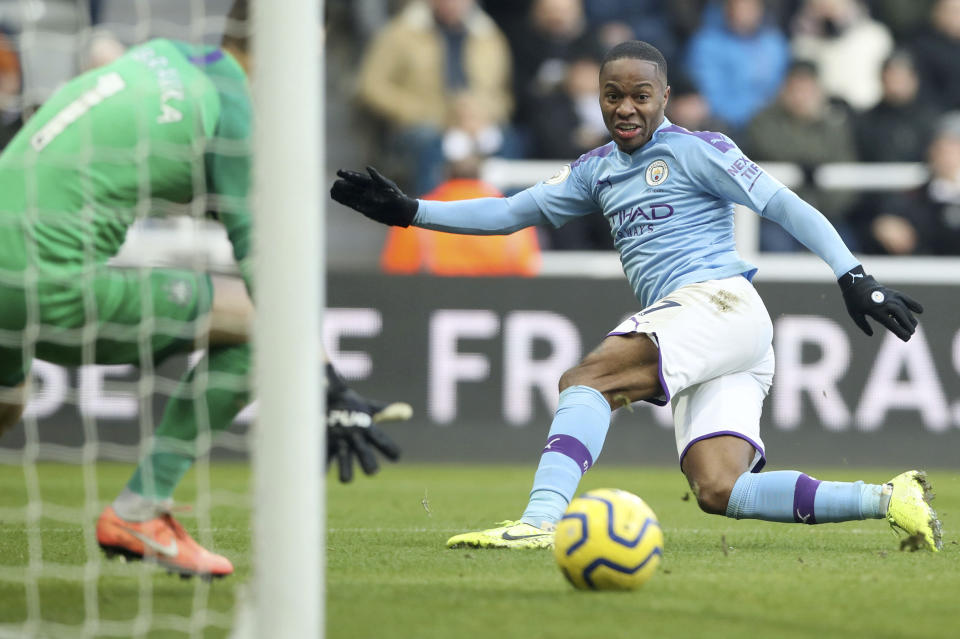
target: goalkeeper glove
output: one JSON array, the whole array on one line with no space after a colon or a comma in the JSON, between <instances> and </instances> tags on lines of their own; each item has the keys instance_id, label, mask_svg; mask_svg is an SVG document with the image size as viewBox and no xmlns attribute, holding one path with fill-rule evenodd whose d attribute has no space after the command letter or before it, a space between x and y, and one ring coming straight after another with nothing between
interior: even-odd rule
<instances>
[{"instance_id":1,"label":"goalkeeper glove","mask_svg":"<svg viewBox=\"0 0 960 639\"><path fill-rule=\"evenodd\" d=\"M866 318L870 317L889 330L903 341L908 341L915 331L918 321L912 313L923 313L923 307L910 297L896 290L882 286L871 276L866 274L860 265L838 278L847 310L853 320L868 336L872 336L873 331Z\"/></svg>"},{"instance_id":2,"label":"goalkeeper glove","mask_svg":"<svg viewBox=\"0 0 960 639\"><path fill-rule=\"evenodd\" d=\"M327 461L328 465L336 458L339 468L339 480L345 483L352 480L354 457L358 460L363 471L368 475L376 473L379 467L374 451L376 449L387 458L394 461L400 457L400 449L374 424L386 421L408 420L412 415L412 408L404 402L385 403L365 398L346 386L329 362L326 367L327 387Z\"/></svg>"},{"instance_id":3,"label":"goalkeeper glove","mask_svg":"<svg viewBox=\"0 0 960 639\"><path fill-rule=\"evenodd\" d=\"M339 480L345 483L352 480L354 457L358 460L363 472L369 476L378 471L379 467L374 448L393 462L399 458L400 450L386 434L374 425L378 415L395 404L387 406L367 400L354 391L349 389L336 398L329 401L327 413L327 421L328 465L336 458L339 468Z\"/></svg>"},{"instance_id":4,"label":"goalkeeper glove","mask_svg":"<svg viewBox=\"0 0 960 639\"><path fill-rule=\"evenodd\" d=\"M340 179L336 180L331 189L331 197L336 201L354 209L373 220L393 226L407 227L412 223L419 206L418 201L405 195L394 182L385 177L372 167L367 166L368 175L354 171L340 169L336 172Z\"/></svg>"}]
</instances>

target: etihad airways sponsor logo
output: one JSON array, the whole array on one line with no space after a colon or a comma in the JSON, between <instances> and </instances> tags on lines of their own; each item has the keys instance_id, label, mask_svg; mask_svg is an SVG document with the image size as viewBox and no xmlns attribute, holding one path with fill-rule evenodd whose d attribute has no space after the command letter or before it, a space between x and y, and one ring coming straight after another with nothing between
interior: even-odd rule
<instances>
[{"instance_id":1,"label":"etihad airways sponsor logo","mask_svg":"<svg viewBox=\"0 0 960 639\"><path fill-rule=\"evenodd\" d=\"M639 206L614 212L608 216L608 221L616 239L639 236L654 230L657 222L670 218L676 212L672 205L664 203L651 204L645 209Z\"/></svg>"}]
</instances>

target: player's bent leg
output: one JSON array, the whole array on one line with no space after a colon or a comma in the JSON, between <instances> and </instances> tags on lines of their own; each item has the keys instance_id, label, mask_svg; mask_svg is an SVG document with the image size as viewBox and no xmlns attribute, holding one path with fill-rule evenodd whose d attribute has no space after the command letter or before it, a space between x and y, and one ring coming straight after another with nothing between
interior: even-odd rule
<instances>
[{"instance_id":1,"label":"player's bent leg","mask_svg":"<svg viewBox=\"0 0 960 639\"><path fill-rule=\"evenodd\" d=\"M896 476L886 484L892 491L886 516L887 520L891 525L906 532L910 536L901 544L901 548L917 549L922 547L936 552L942 548L942 532L940 520L930 503L933 498L933 494L925 472L912 470Z\"/></svg>"},{"instance_id":2,"label":"player's bent leg","mask_svg":"<svg viewBox=\"0 0 960 639\"><path fill-rule=\"evenodd\" d=\"M88 295L82 286L66 286L61 282L48 283L40 287L40 322L58 329L75 329L96 324L96 346L92 350L96 364L132 364L142 367L159 363L172 354L191 352L197 342L206 342L213 294L212 284L208 275L187 270L165 269L152 269L145 271L104 266L83 280L92 292L96 308L92 312L88 307ZM36 358L67 366L88 364L89 351L86 337L77 340L46 339L42 335L36 344ZM144 331L145 322L149 322L150 332Z\"/></svg>"},{"instance_id":3,"label":"player's bent leg","mask_svg":"<svg viewBox=\"0 0 960 639\"><path fill-rule=\"evenodd\" d=\"M797 471L780 471L760 473L744 473L737 481L731 493L726 513L728 517L739 519L746 518L783 522L814 524L869 519L886 519L891 525L908 533L909 537L901 543L901 549L928 549L937 552L942 546L942 534L940 521L930 503L933 497L926 475L921 471L911 470L899 475L883 485L867 484L863 482L834 482L818 480Z\"/></svg>"},{"instance_id":4,"label":"player's bent leg","mask_svg":"<svg viewBox=\"0 0 960 639\"><path fill-rule=\"evenodd\" d=\"M197 446L201 434L211 436L228 428L241 409L249 402L250 390L251 349L248 344L211 348L200 362L185 374L174 394L167 403L162 417L145 456L127 485L129 491L143 498L145 509L171 498L176 486L198 456L207 454L208 450ZM124 518L136 519L140 517L139 507L129 503L114 502L117 513ZM203 437L202 441L210 446L210 437Z\"/></svg>"},{"instance_id":5,"label":"player's bent leg","mask_svg":"<svg viewBox=\"0 0 960 639\"><path fill-rule=\"evenodd\" d=\"M116 554L151 560L183 575L224 576L233 570L228 560L200 547L169 514L174 489L198 456L208 452L197 445L200 433L211 435L228 427L249 398L250 346L242 345L212 347L203 359L186 374L175 394L168 402L149 449L123 491L103 513L97 527L98 540L108 556ZM206 379L205 385L197 382L202 378Z\"/></svg>"},{"instance_id":6,"label":"player's bent leg","mask_svg":"<svg viewBox=\"0 0 960 639\"><path fill-rule=\"evenodd\" d=\"M634 332L609 336L577 365L564 373L559 382L560 400L535 477L529 501L520 521L504 521L496 528L456 535L447 541L448 548L548 548L553 546L553 529L575 493L581 478L599 456L609 427L612 408L628 405L632 402L661 396L663 392L659 375L659 351L649 335Z\"/></svg>"},{"instance_id":7,"label":"player's bent leg","mask_svg":"<svg viewBox=\"0 0 960 639\"><path fill-rule=\"evenodd\" d=\"M650 337L644 333L631 333L622 335L610 335L578 364L564 373L558 383L561 392L573 386L585 386L601 392L613 409L630 403L660 396L663 392L659 375L659 350Z\"/></svg>"},{"instance_id":8,"label":"player's bent leg","mask_svg":"<svg viewBox=\"0 0 960 639\"><path fill-rule=\"evenodd\" d=\"M599 457L610 423L611 408L662 395L659 373L659 352L650 337L643 333L631 333L623 335L610 335L577 365L564 373L560 380L560 401L541 456L526 509L520 521L505 521L495 528L456 535L447 540L447 547L454 548L549 548L553 546L553 529L576 492L580 479Z\"/></svg>"},{"instance_id":9,"label":"player's bent leg","mask_svg":"<svg viewBox=\"0 0 960 639\"><path fill-rule=\"evenodd\" d=\"M682 461L681 468L687 479L701 509L710 514L725 514L727 509L731 493L739 477L749 471L756 452L754 446L749 442L739 437L728 435L720 435L695 442L687 450Z\"/></svg>"},{"instance_id":10,"label":"player's bent leg","mask_svg":"<svg viewBox=\"0 0 960 639\"><path fill-rule=\"evenodd\" d=\"M609 336L579 364L565 373L560 380L560 400L536 473L528 504L520 521L507 521L492 529L456 535L447 541L448 548L548 548L553 546L553 529L575 493L582 476L599 456L610 424L611 406L620 406L634 401L658 396L663 391L658 380L658 349L644 333L622 336Z\"/></svg>"}]
</instances>

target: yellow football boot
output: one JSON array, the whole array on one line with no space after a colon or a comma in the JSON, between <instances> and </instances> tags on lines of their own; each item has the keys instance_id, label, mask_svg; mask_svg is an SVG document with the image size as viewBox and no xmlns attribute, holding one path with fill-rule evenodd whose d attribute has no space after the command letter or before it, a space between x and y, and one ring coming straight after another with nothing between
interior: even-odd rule
<instances>
[{"instance_id":1,"label":"yellow football boot","mask_svg":"<svg viewBox=\"0 0 960 639\"><path fill-rule=\"evenodd\" d=\"M523 522L507 520L499 523L498 527L476 532L470 532L456 535L447 540L446 544L448 548L499 548L522 549L552 549L554 544L554 530L550 528L539 528Z\"/></svg>"},{"instance_id":2,"label":"yellow football boot","mask_svg":"<svg viewBox=\"0 0 960 639\"><path fill-rule=\"evenodd\" d=\"M942 534L941 523L930 503L934 496L924 471L911 470L898 475L886 484L892 487L892 492L886 518L890 525L906 532L910 536L901 544L901 548L910 547L914 550L922 548L927 548L935 552L942 548Z\"/></svg>"}]
</instances>

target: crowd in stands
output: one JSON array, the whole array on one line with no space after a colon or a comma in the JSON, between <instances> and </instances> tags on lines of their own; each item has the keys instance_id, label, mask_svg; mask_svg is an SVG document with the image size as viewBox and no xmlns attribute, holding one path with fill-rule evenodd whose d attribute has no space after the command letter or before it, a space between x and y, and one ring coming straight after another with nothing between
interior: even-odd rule
<instances>
[{"instance_id":1,"label":"crowd in stands","mask_svg":"<svg viewBox=\"0 0 960 639\"><path fill-rule=\"evenodd\" d=\"M891 254L960 254L960 0L611 0L342 0L339 4L362 40L356 98L381 128L377 153L393 159L391 169L413 193L425 193L444 180L445 166L469 156L570 160L608 141L597 106L599 61L607 48L626 39L639 38L658 46L667 59L672 92L666 115L675 123L693 130L723 131L757 162L789 162L799 166L805 179L794 190L829 217L853 250ZM814 179L816 167L829 162L927 162L929 181L910 193L869 193L822 188ZM601 220L553 232L546 240L550 248L609 248L609 237ZM761 227L761 249L774 251L802 250L795 240L772 223Z\"/></svg>"},{"instance_id":2,"label":"crowd in stands","mask_svg":"<svg viewBox=\"0 0 960 639\"><path fill-rule=\"evenodd\" d=\"M761 163L788 162L799 167L804 178L792 187L833 222L853 250L883 254L960 255L960 0L484 0L326 0L328 43L346 43L352 62L329 68L328 73L350 79L349 92L358 132L369 141L369 155L413 195L425 196L449 179L473 180L482 161L491 156L569 161L609 140L598 110L598 64L607 48L633 37L655 44L667 58L671 88L667 117L690 130L720 131L732 137L750 158ZM824 187L816 181L817 166L834 162L924 163L930 175L926 182L911 192L864 192ZM0 149L24 120L17 97L23 85L14 37L0 23ZM594 216L540 236L545 247L554 249L606 249L612 246L604 219ZM108 37L93 37L79 69L94 67L120 55L123 46ZM761 250L792 251L803 249L775 224L762 223ZM95 25L100 2L89 2L90 22Z\"/></svg>"}]
</instances>

